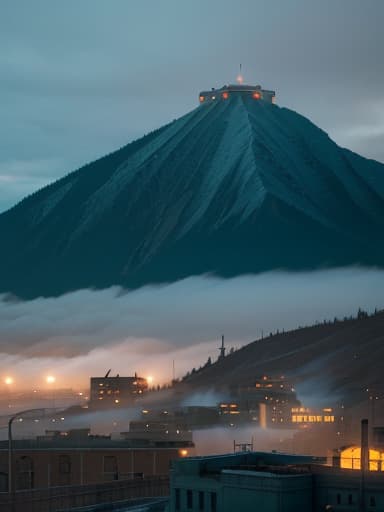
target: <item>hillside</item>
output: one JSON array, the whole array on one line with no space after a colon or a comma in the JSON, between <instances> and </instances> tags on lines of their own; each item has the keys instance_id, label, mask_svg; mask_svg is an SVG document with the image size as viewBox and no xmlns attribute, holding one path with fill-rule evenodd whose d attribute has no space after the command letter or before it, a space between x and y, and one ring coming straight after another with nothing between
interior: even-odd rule
<instances>
[{"instance_id":1,"label":"hillside","mask_svg":"<svg viewBox=\"0 0 384 512\"><path fill-rule=\"evenodd\" d=\"M331 402L336 401L351 405L368 399L367 390L384 398L384 387L382 377L382 360L384 356L384 310L372 316L321 324L269 336L251 343L209 366L191 375L181 383L180 387L211 389L220 390L234 384L251 384L256 379L264 375L275 376L284 375L288 381L293 381L299 394L310 395L315 402L318 398L327 398Z\"/></svg>"}]
</instances>

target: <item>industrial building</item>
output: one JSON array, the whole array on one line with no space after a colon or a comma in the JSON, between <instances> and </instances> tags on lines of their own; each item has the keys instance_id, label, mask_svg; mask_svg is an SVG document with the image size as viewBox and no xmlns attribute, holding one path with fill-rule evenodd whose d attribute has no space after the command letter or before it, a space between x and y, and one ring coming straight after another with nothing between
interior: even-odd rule
<instances>
[{"instance_id":1,"label":"industrial building","mask_svg":"<svg viewBox=\"0 0 384 512\"><path fill-rule=\"evenodd\" d=\"M366 474L362 488L361 472L324 465L326 460L308 456L299 456L276 453L246 452L227 455L184 459L172 462L171 481L170 512L231 512L235 510L247 511L254 510L273 512L322 512L326 511L343 512L384 512L384 473L370 472Z\"/></svg>"},{"instance_id":2,"label":"industrial building","mask_svg":"<svg viewBox=\"0 0 384 512\"><path fill-rule=\"evenodd\" d=\"M109 481L142 478L148 476L168 474L171 460L193 454L194 445L191 437L156 435L146 436L145 433L123 434L120 439L113 439L109 436L91 436L89 429L77 429L68 431L52 431L34 439L13 440L13 473L16 490L29 489L41 489L59 486L95 484ZM8 490L8 441L0 441L0 493Z\"/></svg>"},{"instance_id":3,"label":"industrial building","mask_svg":"<svg viewBox=\"0 0 384 512\"><path fill-rule=\"evenodd\" d=\"M176 461L172 463L171 480L170 512L192 511L217 512L239 510L282 511L295 510L310 511L312 494L311 474L308 469L309 464L315 462L323 462L311 457L290 456L270 453L251 452L226 455L186 459L180 464ZM307 464L300 468L299 464Z\"/></svg>"},{"instance_id":4,"label":"industrial building","mask_svg":"<svg viewBox=\"0 0 384 512\"><path fill-rule=\"evenodd\" d=\"M337 427L341 428L339 418L331 407L315 410L303 407L297 397L294 386L282 376L274 377L265 375L247 384L229 386L228 390L220 392L227 398L213 406L190 405L185 407L175 404L169 404L160 409L149 407L143 408L141 412L141 419L130 422L130 430L157 431L183 431L200 429L219 425L229 427L239 426L249 424L263 428L301 429L316 425L326 428L337 423Z\"/></svg>"}]
</instances>

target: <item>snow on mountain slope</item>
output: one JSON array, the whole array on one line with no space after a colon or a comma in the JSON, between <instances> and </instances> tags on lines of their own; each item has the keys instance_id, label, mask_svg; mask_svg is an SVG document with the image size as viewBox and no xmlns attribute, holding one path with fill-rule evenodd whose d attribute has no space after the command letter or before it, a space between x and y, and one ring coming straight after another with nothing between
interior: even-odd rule
<instances>
[{"instance_id":1,"label":"snow on mountain slope","mask_svg":"<svg viewBox=\"0 0 384 512\"><path fill-rule=\"evenodd\" d=\"M170 281L194 274L213 272L226 276L280 268L298 269L350 264L384 265L384 249L381 234L384 224L384 165L363 158L339 147L322 131L305 118L288 109L238 96L199 107L176 121L69 175L25 199L15 207L0 216L0 233L3 249L0 258L0 290L32 297L41 294L56 294L86 286L104 287L114 284L137 286L151 282Z\"/></svg>"}]
</instances>

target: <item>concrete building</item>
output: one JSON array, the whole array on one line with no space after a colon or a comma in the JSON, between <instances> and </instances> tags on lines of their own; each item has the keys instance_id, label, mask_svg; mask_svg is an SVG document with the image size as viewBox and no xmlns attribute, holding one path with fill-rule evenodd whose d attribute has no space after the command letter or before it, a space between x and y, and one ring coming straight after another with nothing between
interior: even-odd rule
<instances>
[{"instance_id":1,"label":"concrete building","mask_svg":"<svg viewBox=\"0 0 384 512\"><path fill-rule=\"evenodd\" d=\"M172 463L171 482L170 511L177 512L189 510L193 511L216 512L239 510L281 511L300 510L307 512L311 510L312 488L312 477L308 468L310 463L318 460L313 457L290 456L281 454L254 452L242 452L236 454L186 459L180 464L176 461ZM299 467L300 463L308 465Z\"/></svg>"},{"instance_id":2,"label":"concrete building","mask_svg":"<svg viewBox=\"0 0 384 512\"><path fill-rule=\"evenodd\" d=\"M333 467L324 465L324 459L275 453L245 452L230 455L184 459L172 462L170 504L170 512L231 512L235 510L243 511L278 512L318 512L322 511L347 512L384 512L384 473L369 472L361 479L361 472Z\"/></svg>"},{"instance_id":3,"label":"concrete building","mask_svg":"<svg viewBox=\"0 0 384 512\"><path fill-rule=\"evenodd\" d=\"M90 382L90 402L89 404L91 408L106 408L127 406L133 404L137 398L141 397L148 389L148 384L147 379L137 376L136 374L132 377L109 376L109 371L104 377L91 377Z\"/></svg>"},{"instance_id":4,"label":"concrete building","mask_svg":"<svg viewBox=\"0 0 384 512\"><path fill-rule=\"evenodd\" d=\"M13 473L16 490L54 487L59 486L95 484L117 480L140 478L155 475L168 475L171 460L191 455L194 446L191 438L175 439L171 436L156 437L152 435L150 439L143 435L137 434L133 436L126 435L116 441L108 436L92 436L87 428L65 432L55 431L35 439L13 440ZM0 492L8 490L8 441L0 441Z\"/></svg>"}]
</instances>

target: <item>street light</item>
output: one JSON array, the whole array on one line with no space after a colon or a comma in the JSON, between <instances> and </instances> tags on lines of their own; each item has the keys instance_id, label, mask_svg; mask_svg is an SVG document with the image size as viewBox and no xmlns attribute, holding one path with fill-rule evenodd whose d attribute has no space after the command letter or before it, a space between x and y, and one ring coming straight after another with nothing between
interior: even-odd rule
<instances>
[{"instance_id":1,"label":"street light","mask_svg":"<svg viewBox=\"0 0 384 512\"><path fill-rule=\"evenodd\" d=\"M8 421L8 492L11 497L12 495L12 507L14 502L14 498L15 486L13 474L13 444L12 429L12 425L15 419L22 416L32 413L36 416L36 415L40 415L45 413L46 409L29 409L27 410L21 411L12 415Z\"/></svg>"},{"instance_id":2,"label":"street light","mask_svg":"<svg viewBox=\"0 0 384 512\"><path fill-rule=\"evenodd\" d=\"M50 374L46 377L46 382L51 389L52 396L51 397L52 401L51 405L54 409L55 407L55 387L54 385L56 381L56 377L54 375Z\"/></svg>"}]
</instances>

